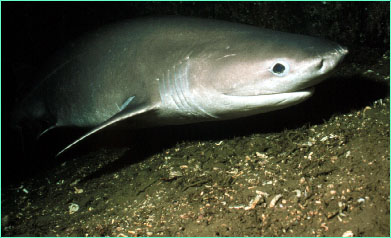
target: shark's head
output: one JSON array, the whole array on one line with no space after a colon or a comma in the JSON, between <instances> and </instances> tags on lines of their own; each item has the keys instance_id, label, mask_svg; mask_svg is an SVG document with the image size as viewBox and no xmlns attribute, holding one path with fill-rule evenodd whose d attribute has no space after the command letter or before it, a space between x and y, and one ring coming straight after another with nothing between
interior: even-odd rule
<instances>
[{"instance_id":1,"label":"shark's head","mask_svg":"<svg viewBox=\"0 0 391 238\"><path fill-rule=\"evenodd\" d=\"M333 42L306 36L270 31L265 30L258 34L238 34L229 39L224 40L211 44L193 59L190 57L188 66L189 70L184 96L187 104L201 114L217 119L227 119L247 116L284 108L301 102L310 97L314 91L312 86L322 81L337 65L347 53L347 49Z\"/></svg>"}]
</instances>

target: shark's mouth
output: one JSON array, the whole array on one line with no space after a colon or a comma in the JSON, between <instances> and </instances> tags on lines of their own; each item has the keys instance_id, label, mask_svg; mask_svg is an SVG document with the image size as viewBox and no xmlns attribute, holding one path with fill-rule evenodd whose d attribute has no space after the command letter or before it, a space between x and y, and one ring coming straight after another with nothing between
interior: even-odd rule
<instances>
[{"instance_id":1,"label":"shark's mouth","mask_svg":"<svg viewBox=\"0 0 391 238\"><path fill-rule=\"evenodd\" d=\"M289 92L285 92L288 93L301 93L299 92L306 93L304 92L309 93L312 95L314 93L315 89L315 87L311 86L313 87L308 87L301 89ZM279 94L281 93L276 93Z\"/></svg>"},{"instance_id":2,"label":"shark's mouth","mask_svg":"<svg viewBox=\"0 0 391 238\"><path fill-rule=\"evenodd\" d=\"M307 99L313 95L315 91L315 87L310 87L304 89L288 92L275 93L273 94L260 95L257 97L272 98L280 98L284 103L290 101L292 102L303 101L306 99Z\"/></svg>"},{"instance_id":3,"label":"shark's mouth","mask_svg":"<svg viewBox=\"0 0 391 238\"><path fill-rule=\"evenodd\" d=\"M266 87L260 88L258 85L258 89L255 85L251 87L250 86L238 87L226 90L220 93L229 96L239 96L246 97L268 95L274 95L287 93L304 92L313 92L315 86L319 84L324 79L323 75L314 78L308 79L303 82L299 84L291 85L280 85L280 88L276 90L275 88L271 89L265 88Z\"/></svg>"},{"instance_id":4,"label":"shark's mouth","mask_svg":"<svg viewBox=\"0 0 391 238\"><path fill-rule=\"evenodd\" d=\"M236 95L221 95L221 97L214 98L212 106L218 104L221 108L218 110L214 110L211 114L215 115L215 118L221 118L230 119L258 114L281 109L300 103L306 100L313 95L314 91L314 87L292 92L277 93L273 94L265 94L248 96Z\"/></svg>"},{"instance_id":5,"label":"shark's mouth","mask_svg":"<svg viewBox=\"0 0 391 238\"><path fill-rule=\"evenodd\" d=\"M308 94L312 95L314 93L315 89L315 87L313 86L311 87L306 87L299 89L294 90L296 91L279 92L273 93L264 93L248 95L234 94L229 93L225 93L223 94L227 96L240 97L255 97L264 96L283 95L296 94L300 94L305 93L303 94Z\"/></svg>"}]
</instances>

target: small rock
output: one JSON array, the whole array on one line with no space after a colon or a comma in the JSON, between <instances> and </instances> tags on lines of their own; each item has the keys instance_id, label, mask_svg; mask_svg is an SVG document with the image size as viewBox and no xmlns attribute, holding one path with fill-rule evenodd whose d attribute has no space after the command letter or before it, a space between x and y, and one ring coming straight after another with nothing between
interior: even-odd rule
<instances>
[{"instance_id":1,"label":"small rock","mask_svg":"<svg viewBox=\"0 0 391 238\"><path fill-rule=\"evenodd\" d=\"M74 203L71 203L69 206L69 214L72 214L78 211L79 209L79 205Z\"/></svg>"},{"instance_id":2,"label":"small rock","mask_svg":"<svg viewBox=\"0 0 391 238\"><path fill-rule=\"evenodd\" d=\"M180 171L171 171L169 174L169 179L172 179L178 177L182 177L183 175L184 174Z\"/></svg>"},{"instance_id":3,"label":"small rock","mask_svg":"<svg viewBox=\"0 0 391 238\"><path fill-rule=\"evenodd\" d=\"M353 232L349 230L349 231L344 232L342 236L343 237L353 237L354 236Z\"/></svg>"}]
</instances>

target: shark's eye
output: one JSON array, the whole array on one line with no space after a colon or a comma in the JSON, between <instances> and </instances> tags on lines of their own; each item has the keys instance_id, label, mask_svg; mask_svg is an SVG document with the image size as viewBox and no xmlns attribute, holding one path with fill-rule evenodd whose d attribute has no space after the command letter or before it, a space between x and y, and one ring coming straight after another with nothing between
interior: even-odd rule
<instances>
[{"instance_id":1,"label":"shark's eye","mask_svg":"<svg viewBox=\"0 0 391 238\"><path fill-rule=\"evenodd\" d=\"M275 74L280 74L284 72L285 70L285 66L279 63L278 63L276 64L275 64L272 70Z\"/></svg>"},{"instance_id":2,"label":"shark's eye","mask_svg":"<svg viewBox=\"0 0 391 238\"><path fill-rule=\"evenodd\" d=\"M289 71L289 64L283 61L278 61L273 64L273 66L268 70L272 73L277 76L281 77L286 75Z\"/></svg>"}]
</instances>

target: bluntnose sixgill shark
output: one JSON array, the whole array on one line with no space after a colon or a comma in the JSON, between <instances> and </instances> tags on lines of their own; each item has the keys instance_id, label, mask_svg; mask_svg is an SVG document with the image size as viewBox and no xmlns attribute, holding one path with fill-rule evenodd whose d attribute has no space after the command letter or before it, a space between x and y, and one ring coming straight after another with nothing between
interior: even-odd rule
<instances>
[{"instance_id":1,"label":"bluntnose sixgill shark","mask_svg":"<svg viewBox=\"0 0 391 238\"><path fill-rule=\"evenodd\" d=\"M57 154L60 154L85 138L117 122L125 123L127 127L136 128L164 125L184 124L205 121L233 119L284 108L302 102L313 94L312 86L322 81L336 66L347 53L347 49L333 42L313 37L273 31L252 26L215 20L178 17L164 17L160 18L146 18L113 24L90 33L73 43L53 60L49 69L35 89L24 99L14 115L14 122L18 123L24 119L45 121L51 125L41 133L53 128L64 126L90 127L94 128L76 140Z\"/></svg>"}]
</instances>

